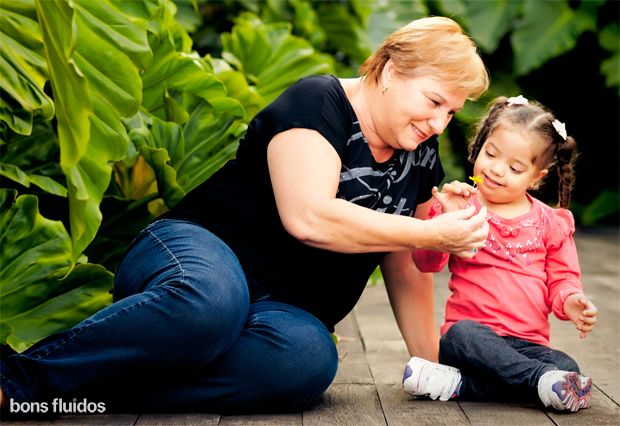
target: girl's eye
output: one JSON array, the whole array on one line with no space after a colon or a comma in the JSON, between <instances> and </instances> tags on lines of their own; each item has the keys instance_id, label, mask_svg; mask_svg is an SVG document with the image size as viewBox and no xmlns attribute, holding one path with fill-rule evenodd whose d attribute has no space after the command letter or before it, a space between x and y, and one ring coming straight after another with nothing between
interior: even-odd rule
<instances>
[{"instance_id":1,"label":"girl's eye","mask_svg":"<svg viewBox=\"0 0 620 426\"><path fill-rule=\"evenodd\" d=\"M520 174L523 172L519 170L518 170L513 167L510 167L512 171L516 174Z\"/></svg>"},{"instance_id":2,"label":"girl's eye","mask_svg":"<svg viewBox=\"0 0 620 426\"><path fill-rule=\"evenodd\" d=\"M493 156L489 151L485 151L486 155L489 157L494 158L494 154Z\"/></svg>"}]
</instances>

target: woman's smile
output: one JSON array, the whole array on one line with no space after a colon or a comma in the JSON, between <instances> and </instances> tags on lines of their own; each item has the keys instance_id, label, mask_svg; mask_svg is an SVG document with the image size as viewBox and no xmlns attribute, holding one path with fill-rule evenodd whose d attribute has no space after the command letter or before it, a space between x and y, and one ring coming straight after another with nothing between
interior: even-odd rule
<instances>
[{"instance_id":1,"label":"woman's smile","mask_svg":"<svg viewBox=\"0 0 620 426\"><path fill-rule=\"evenodd\" d=\"M413 124L411 124L412 127L414 131L422 140L426 140L429 136L425 133L423 132L417 127Z\"/></svg>"}]
</instances>

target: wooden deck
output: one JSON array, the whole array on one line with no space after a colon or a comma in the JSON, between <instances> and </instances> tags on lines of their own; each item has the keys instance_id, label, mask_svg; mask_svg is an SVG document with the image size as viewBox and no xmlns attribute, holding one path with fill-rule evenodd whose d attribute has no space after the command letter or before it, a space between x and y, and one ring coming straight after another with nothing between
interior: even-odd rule
<instances>
[{"instance_id":1,"label":"wooden deck","mask_svg":"<svg viewBox=\"0 0 620 426\"><path fill-rule=\"evenodd\" d=\"M368 287L353 312L337 326L337 334L354 339L339 342L338 349L341 359L337 376L329 389L310 410L292 414L225 416L208 414L125 414L61 416L44 420L15 422L5 418L2 425L258 425L374 426L455 425L517 425L521 426L620 425L620 259L618 233L615 229L605 233L578 232L576 237L585 292L599 309L598 324L586 339L580 340L573 324L552 319L552 346L570 354L579 364L585 374L593 378L594 386L591 408L572 414L562 414L534 405L456 401L442 402L412 398L402 391L401 383L404 367L409 357L392 314L384 287L380 285ZM444 270L435 280L435 313L439 325L442 319L444 304L449 291L446 286L448 275Z\"/></svg>"}]
</instances>

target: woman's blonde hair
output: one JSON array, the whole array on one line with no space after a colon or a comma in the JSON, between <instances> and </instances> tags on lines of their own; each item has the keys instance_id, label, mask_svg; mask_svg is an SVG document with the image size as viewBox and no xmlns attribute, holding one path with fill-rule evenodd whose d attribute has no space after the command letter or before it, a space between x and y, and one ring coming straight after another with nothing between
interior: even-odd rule
<instances>
[{"instance_id":1,"label":"woman's blonde hair","mask_svg":"<svg viewBox=\"0 0 620 426\"><path fill-rule=\"evenodd\" d=\"M367 83L373 81L378 85L380 76L386 64L391 58L398 73L408 76L417 76L430 73L434 74L445 82L455 84L460 88L469 93L468 99L476 99L488 88L489 82L488 72L478 53L476 46L457 23L446 17L429 17L413 21L390 35L385 40L378 50L369 57L360 68L360 74L364 76Z\"/></svg>"}]
</instances>

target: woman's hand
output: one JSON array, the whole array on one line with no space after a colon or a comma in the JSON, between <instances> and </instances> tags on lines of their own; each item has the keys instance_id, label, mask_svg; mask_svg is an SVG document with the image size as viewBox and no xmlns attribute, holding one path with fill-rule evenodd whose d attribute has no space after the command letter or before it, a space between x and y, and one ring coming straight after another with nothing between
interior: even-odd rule
<instances>
[{"instance_id":1,"label":"woman's hand","mask_svg":"<svg viewBox=\"0 0 620 426\"><path fill-rule=\"evenodd\" d=\"M585 338L587 334L591 331L597 321L596 316L598 312L597 308L592 304L584 294L571 294L565 301L563 307L564 312L569 319L576 325L577 330L580 330L580 338Z\"/></svg>"},{"instance_id":2,"label":"woman's hand","mask_svg":"<svg viewBox=\"0 0 620 426\"><path fill-rule=\"evenodd\" d=\"M475 215L475 206L470 206L462 210L446 213L433 218L425 222L429 227L429 232L434 232L437 236L437 246L429 249L457 255L463 258L472 258L479 249L483 248L487 238L489 230L489 226L487 220L487 209L483 206L479 213Z\"/></svg>"},{"instance_id":3,"label":"woman's hand","mask_svg":"<svg viewBox=\"0 0 620 426\"><path fill-rule=\"evenodd\" d=\"M435 186L432 190L432 194L442 207L443 213L454 212L465 208L471 196L475 195L478 190L474 187L465 183L457 181L454 181L443 185L441 192Z\"/></svg>"}]
</instances>

